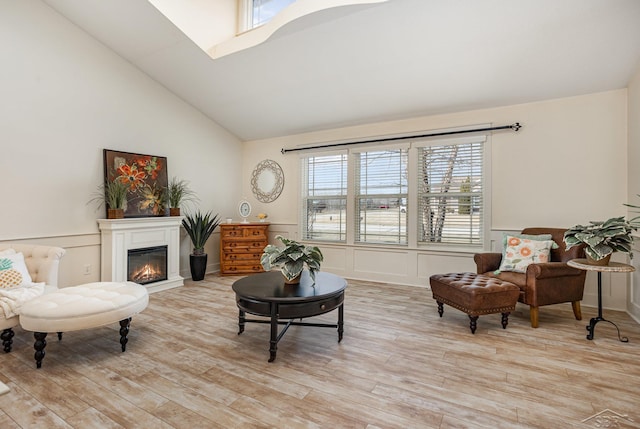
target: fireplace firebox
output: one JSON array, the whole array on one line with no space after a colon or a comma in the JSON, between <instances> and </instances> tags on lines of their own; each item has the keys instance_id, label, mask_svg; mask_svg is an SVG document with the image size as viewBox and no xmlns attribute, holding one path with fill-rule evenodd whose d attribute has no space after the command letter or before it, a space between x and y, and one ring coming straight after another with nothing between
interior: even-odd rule
<instances>
[{"instance_id":1,"label":"fireplace firebox","mask_svg":"<svg viewBox=\"0 0 640 429\"><path fill-rule=\"evenodd\" d=\"M167 280L167 246L158 246L149 248L133 249L127 250L127 268L128 276L127 280L143 285L156 282Z\"/></svg>"}]
</instances>

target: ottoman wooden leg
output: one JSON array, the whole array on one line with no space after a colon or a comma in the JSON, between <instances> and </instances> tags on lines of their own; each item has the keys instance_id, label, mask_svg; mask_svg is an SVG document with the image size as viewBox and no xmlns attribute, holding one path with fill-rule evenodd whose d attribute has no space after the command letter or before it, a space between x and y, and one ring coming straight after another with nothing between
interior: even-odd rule
<instances>
[{"instance_id":1,"label":"ottoman wooden leg","mask_svg":"<svg viewBox=\"0 0 640 429\"><path fill-rule=\"evenodd\" d=\"M35 340L34 347L35 351L34 356L36 363L37 368L41 368L43 357L44 359L45 353L44 349L47 343L46 340L47 333L38 332L34 332L34 336Z\"/></svg>"},{"instance_id":2,"label":"ottoman wooden leg","mask_svg":"<svg viewBox=\"0 0 640 429\"><path fill-rule=\"evenodd\" d=\"M443 303L439 301L436 301L438 306L438 312L440 317L444 316L443 315Z\"/></svg>"},{"instance_id":3,"label":"ottoman wooden leg","mask_svg":"<svg viewBox=\"0 0 640 429\"><path fill-rule=\"evenodd\" d=\"M127 319L122 320L119 322L120 326L120 333L121 337L120 340L122 352L125 352L128 340L127 336L129 332L129 330L131 318L127 318Z\"/></svg>"},{"instance_id":4,"label":"ottoman wooden leg","mask_svg":"<svg viewBox=\"0 0 640 429\"><path fill-rule=\"evenodd\" d=\"M502 315L502 325L503 329L507 329L506 328L508 324L508 317L510 314L510 312L503 312Z\"/></svg>"},{"instance_id":5,"label":"ottoman wooden leg","mask_svg":"<svg viewBox=\"0 0 640 429\"><path fill-rule=\"evenodd\" d=\"M477 320L479 316L473 316L469 315L470 323L470 329L473 335L475 333L477 326Z\"/></svg>"},{"instance_id":6,"label":"ottoman wooden leg","mask_svg":"<svg viewBox=\"0 0 640 429\"><path fill-rule=\"evenodd\" d=\"M11 352L13 340L12 339L15 335L11 327L7 329L4 329L0 335L3 344L4 350L7 353Z\"/></svg>"}]
</instances>

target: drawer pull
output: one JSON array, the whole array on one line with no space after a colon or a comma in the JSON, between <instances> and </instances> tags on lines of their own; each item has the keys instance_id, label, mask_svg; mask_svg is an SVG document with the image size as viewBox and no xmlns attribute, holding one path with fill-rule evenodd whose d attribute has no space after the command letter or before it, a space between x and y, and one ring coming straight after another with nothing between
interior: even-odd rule
<instances>
[{"instance_id":1,"label":"drawer pull","mask_svg":"<svg viewBox=\"0 0 640 429\"><path fill-rule=\"evenodd\" d=\"M325 310L326 309L326 305L324 304L323 303L320 307L321 310Z\"/></svg>"}]
</instances>

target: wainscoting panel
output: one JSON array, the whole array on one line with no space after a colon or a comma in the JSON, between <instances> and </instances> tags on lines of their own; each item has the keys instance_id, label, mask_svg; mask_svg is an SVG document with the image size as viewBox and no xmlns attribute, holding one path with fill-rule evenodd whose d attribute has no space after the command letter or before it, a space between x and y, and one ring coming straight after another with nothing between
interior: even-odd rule
<instances>
[{"instance_id":1,"label":"wainscoting panel","mask_svg":"<svg viewBox=\"0 0 640 429\"><path fill-rule=\"evenodd\" d=\"M417 277L427 285L431 275L440 274L455 272L476 272L475 264L473 261L473 253L443 253L441 254L429 252L431 253L417 253L418 265L417 263L418 270Z\"/></svg>"},{"instance_id":2,"label":"wainscoting panel","mask_svg":"<svg viewBox=\"0 0 640 429\"><path fill-rule=\"evenodd\" d=\"M354 262L352 270L356 273L395 276L406 277L408 274L408 261L409 255L407 250L400 251L381 249L371 249L353 248Z\"/></svg>"},{"instance_id":3,"label":"wainscoting panel","mask_svg":"<svg viewBox=\"0 0 640 429\"><path fill-rule=\"evenodd\" d=\"M330 243L319 245L325 256L323 269L348 278L423 287L428 287L428 279L432 274L462 271L475 271L473 260L474 251L464 252L437 252L420 249L385 249L378 247L347 246ZM36 237L20 240L10 240L14 242L53 245L65 248L67 252L60 265L60 283L62 287L76 285L100 280L100 233L50 237ZM639 270L631 274L613 273L603 275L603 305L605 309L626 311L640 322L640 255L640 249L635 247L636 257L630 262ZM207 273L219 272L219 235L217 230L208 242L205 250L209 254ZM189 259L191 244L185 233L181 229L180 250L180 274L186 278L190 278ZM597 307L597 278L595 273L588 273L582 305L588 307ZM275 235L282 235L289 238L298 239L297 224L277 224L271 223L269 231L269 242L275 244ZM492 230L490 251L502 251L502 232L513 232L513 230ZM629 259L617 253L613 259L619 262L629 263Z\"/></svg>"},{"instance_id":4,"label":"wainscoting panel","mask_svg":"<svg viewBox=\"0 0 640 429\"><path fill-rule=\"evenodd\" d=\"M43 237L35 237L19 240L12 240L6 241L17 243L56 246L64 248L67 252L60 262L59 275L59 287L66 287L93 282L100 281L100 233L92 233L90 234L83 234L63 236Z\"/></svg>"},{"instance_id":5,"label":"wainscoting panel","mask_svg":"<svg viewBox=\"0 0 640 429\"><path fill-rule=\"evenodd\" d=\"M324 261L322 265L322 269L333 273L345 273L348 269L348 262L349 258L347 250L343 247L330 246L318 246L321 250L324 257Z\"/></svg>"}]
</instances>

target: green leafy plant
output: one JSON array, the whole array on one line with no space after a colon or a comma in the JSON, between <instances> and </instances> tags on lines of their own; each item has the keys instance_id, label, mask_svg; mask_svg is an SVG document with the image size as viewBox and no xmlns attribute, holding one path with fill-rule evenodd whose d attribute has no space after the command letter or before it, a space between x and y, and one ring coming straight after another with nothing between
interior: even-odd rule
<instances>
[{"instance_id":1,"label":"green leafy plant","mask_svg":"<svg viewBox=\"0 0 640 429\"><path fill-rule=\"evenodd\" d=\"M629 223L636 229L640 227L640 216L637 216L629 220ZM635 209L640 209L640 206L636 205L628 204L622 204L625 206ZM632 211L635 213L640 213L640 211L636 210ZM636 196L640 197L640 194Z\"/></svg>"},{"instance_id":2,"label":"green leafy plant","mask_svg":"<svg viewBox=\"0 0 640 429\"><path fill-rule=\"evenodd\" d=\"M192 214L187 214L181 222L190 238L194 247L193 254L196 255L204 254L204 246L211 235L220 222L219 215L212 215L210 211L203 215L199 210Z\"/></svg>"},{"instance_id":3,"label":"green leafy plant","mask_svg":"<svg viewBox=\"0 0 640 429\"><path fill-rule=\"evenodd\" d=\"M99 185L93 197L89 202L96 202L100 208L104 202L109 209L124 209L126 204L129 190L129 185L120 180L116 180L103 184Z\"/></svg>"},{"instance_id":4,"label":"green leafy plant","mask_svg":"<svg viewBox=\"0 0 640 429\"><path fill-rule=\"evenodd\" d=\"M285 247L279 247L271 244L266 246L261 257L261 263L265 271L269 271L274 267L280 267L284 276L289 282L302 273L305 263L315 284L315 273L320 270L321 263L323 260L323 256L319 248L315 246L308 246L293 240L289 240L279 235L275 237L282 242Z\"/></svg>"},{"instance_id":5,"label":"green leafy plant","mask_svg":"<svg viewBox=\"0 0 640 429\"><path fill-rule=\"evenodd\" d=\"M615 252L619 252L628 253L630 257L633 257L632 249L633 237L631 234L637 227L623 217L619 217L611 218L605 221L592 221L587 225L576 225L567 230L564 235L564 240L567 249L582 244L586 244L585 253L594 260L600 260Z\"/></svg>"},{"instance_id":6,"label":"green leafy plant","mask_svg":"<svg viewBox=\"0 0 640 429\"><path fill-rule=\"evenodd\" d=\"M170 208L179 208L183 203L194 202L198 201L196 194L191 190L187 181L181 180L174 176L170 181L166 189L166 198L168 201Z\"/></svg>"}]
</instances>

